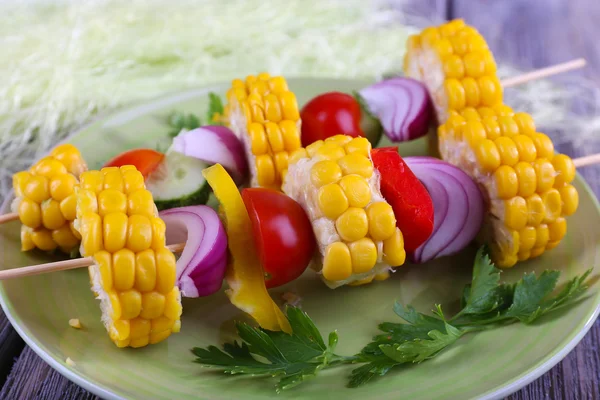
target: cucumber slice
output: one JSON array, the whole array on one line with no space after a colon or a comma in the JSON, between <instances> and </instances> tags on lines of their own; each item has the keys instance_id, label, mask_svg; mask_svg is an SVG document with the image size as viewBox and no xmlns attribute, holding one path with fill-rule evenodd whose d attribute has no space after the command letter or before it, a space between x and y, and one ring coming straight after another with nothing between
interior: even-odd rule
<instances>
[{"instance_id":1,"label":"cucumber slice","mask_svg":"<svg viewBox=\"0 0 600 400\"><path fill-rule=\"evenodd\" d=\"M148 176L145 183L147 188L152 194L158 210L194 205L205 204L207 201L211 192L211 188L205 180L202 174L202 170L208 167L208 164L198 159L186 156L178 152L169 150L166 154L164 160L157 169Z\"/></svg>"}]
</instances>

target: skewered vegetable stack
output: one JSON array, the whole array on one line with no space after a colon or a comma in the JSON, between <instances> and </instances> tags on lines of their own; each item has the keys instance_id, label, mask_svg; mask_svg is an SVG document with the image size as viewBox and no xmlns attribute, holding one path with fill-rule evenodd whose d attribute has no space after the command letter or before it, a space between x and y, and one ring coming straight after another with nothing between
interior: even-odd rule
<instances>
[{"instance_id":1,"label":"skewered vegetable stack","mask_svg":"<svg viewBox=\"0 0 600 400\"><path fill-rule=\"evenodd\" d=\"M113 342L119 347L140 347L160 342L180 329L180 317L182 309L179 289L176 285L176 261L174 255L165 245L165 224L159 217L151 193L145 188L143 176L132 166L104 168L100 171L87 171L80 176L80 187L76 188L77 196L77 218L73 224L82 237L80 253L94 258L95 264L89 268L93 289L101 303L102 320Z\"/></svg>"},{"instance_id":2,"label":"skewered vegetable stack","mask_svg":"<svg viewBox=\"0 0 600 400\"><path fill-rule=\"evenodd\" d=\"M333 288L347 284L358 285L369 283L374 279L379 280L388 279L391 268L403 265L406 256L402 232L397 227L393 209L382 196L379 187L379 173L374 170L370 152L372 147L366 138L353 138L343 135L338 135L314 143L293 153L290 157L288 171L282 190L302 206L311 220L320 252L322 262L316 263L326 284Z\"/></svg>"},{"instance_id":3,"label":"skewered vegetable stack","mask_svg":"<svg viewBox=\"0 0 600 400\"><path fill-rule=\"evenodd\" d=\"M21 241L22 251L27 251L36 248L46 251L50 251L58 248L69 255L79 244L79 233L73 229L73 222L75 218L76 201L74 189L78 182L78 176L88 168L77 148L69 144L65 144L56 147L50 155L40 160L27 171L19 172L13 176L13 186L16 198L12 205L13 212L18 213L21 224Z\"/></svg>"},{"instance_id":4,"label":"skewered vegetable stack","mask_svg":"<svg viewBox=\"0 0 600 400\"><path fill-rule=\"evenodd\" d=\"M502 103L502 93L494 61L485 41L477 31L460 20L455 20L437 27L430 27L409 39L409 48L405 60L405 70L409 76L422 80L431 91L441 125L438 129L439 152L444 160L459 167L476 180L484 191L488 210L479 236L482 241L490 244L494 261L500 267L513 267L517 262L536 257L557 246L566 233L567 226L565 217L574 213L578 206L578 192L571 183L575 176L575 166L568 156L555 153L552 141L544 134L537 131L534 121L529 114L515 111Z\"/></svg>"},{"instance_id":5,"label":"skewered vegetable stack","mask_svg":"<svg viewBox=\"0 0 600 400\"><path fill-rule=\"evenodd\" d=\"M246 77L245 81L238 79L233 80L231 89L227 92L227 104L225 108L225 120L234 133L243 140L251 175L251 186L273 188L280 191L282 181L287 169L289 154L301 147L300 136L300 117L297 101L294 93L289 90L286 80L282 77L272 77L266 73L262 73L257 76L251 75Z\"/></svg>"}]
</instances>

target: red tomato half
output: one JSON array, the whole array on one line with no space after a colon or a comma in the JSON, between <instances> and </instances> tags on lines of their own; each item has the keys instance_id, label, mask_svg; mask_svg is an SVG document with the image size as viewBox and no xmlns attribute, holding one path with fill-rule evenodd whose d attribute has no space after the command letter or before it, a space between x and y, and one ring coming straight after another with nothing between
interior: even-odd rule
<instances>
[{"instance_id":1,"label":"red tomato half","mask_svg":"<svg viewBox=\"0 0 600 400\"><path fill-rule=\"evenodd\" d=\"M118 167L126 165L132 165L136 167L145 178L157 168L163 160L165 156L164 154L152 149L135 149L124 152L118 155L106 163L103 167L110 167L114 166Z\"/></svg>"},{"instance_id":2,"label":"red tomato half","mask_svg":"<svg viewBox=\"0 0 600 400\"><path fill-rule=\"evenodd\" d=\"M301 111L301 137L303 148L316 141L322 140L335 135L342 134L354 137L365 136L360 126L361 118L361 107L354 97L348 94L337 92L328 92L320 95L314 98L305 105Z\"/></svg>"},{"instance_id":3,"label":"red tomato half","mask_svg":"<svg viewBox=\"0 0 600 400\"><path fill-rule=\"evenodd\" d=\"M254 240L265 274L266 287L271 288L283 285L297 278L306 270L316 248L316 244L311 224L306 214L300 205L291 198L280 192L274 190L262 188L248 188L242 190L241 194L253 225Z\"/></svg>"}]
</instances>

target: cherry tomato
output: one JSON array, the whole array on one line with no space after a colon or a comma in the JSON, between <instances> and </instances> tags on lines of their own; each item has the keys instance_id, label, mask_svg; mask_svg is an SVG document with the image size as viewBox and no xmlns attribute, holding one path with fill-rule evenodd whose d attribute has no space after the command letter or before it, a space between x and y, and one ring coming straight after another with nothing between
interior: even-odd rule
<instances>
[{"instance_id":1,"label":"cherry tomato","mask_svg":"<svg viewBox=\"0 0 600 400\"><path fill-rule=\"evenodd\" d=\"M152 149L135 149L124 152L118 155L106 163L104 167L131 165L135 166L145 178L157 168L163 160L165 156L164 154Z\"/></svg>"},{"instance_id":2,"label":"cherry tomato","mask_svg":"<svg viewBox=\"0 0 600 400\"><path fill-rule=\"evenodd\" d=\"M301 111L301 133L302 145L305 147L316 141L340 134L348 135L353 137L366 136L361 128L361 107L354 97L348 94L337 92L328 92L320 95L314 98L305 105Z\"/></svg>"},{"instance_id":3,"label":"cherry tomato","mask_svg":"<svg viewBox=\"0 0 600 400\"><path fill-rule=\"evenodd\" d=\"M242 190L241 194L252 223L254 235L254 240L265 274L265 282L267 288L277 287L296 279L305 271L315 252L316 244L311 224L306 214L300 205L291 198L280 192L271 189L261 188L248 188Z\"/></svg>"}]
</instances>

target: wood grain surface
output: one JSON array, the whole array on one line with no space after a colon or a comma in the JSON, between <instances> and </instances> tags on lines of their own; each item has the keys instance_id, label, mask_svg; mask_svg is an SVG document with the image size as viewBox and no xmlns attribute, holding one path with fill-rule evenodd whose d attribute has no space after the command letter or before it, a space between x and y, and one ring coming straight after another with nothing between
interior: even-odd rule
<instances>
[{"instance_id":1,"label":"wood grain surface","mask_svg":"<svg viewBox=\"0 0 600 400\"><path fill-rule=\"evenodd\" d=\"M459 17L478 28L486 38L498 62L511 63L524 69L531 69L569 60L578 57L585 57L589 64L585 70L578 72L600 86L600 49L596 42L600 36L600 0L414 0L406 6L411 13L431 18L449 19ZM18 336L0 311L0 382L3 386L0 392L0 399L94 399L97 398L60 375L39 358ZM598 321L577 347L560 363L543 376L520 391L510 396L510 400L557 399L600 399L600 321ZM597 144L577 149L568 143L557 150L575 157L600 151L600 131ZM600 167L587 167L581 171L596 193L600 195Z\"/></svg>"}]
</instances>

